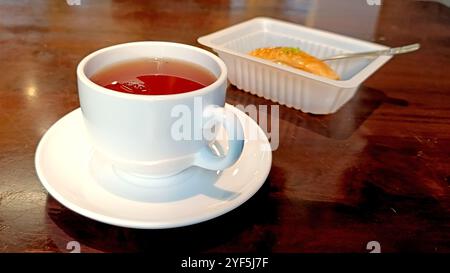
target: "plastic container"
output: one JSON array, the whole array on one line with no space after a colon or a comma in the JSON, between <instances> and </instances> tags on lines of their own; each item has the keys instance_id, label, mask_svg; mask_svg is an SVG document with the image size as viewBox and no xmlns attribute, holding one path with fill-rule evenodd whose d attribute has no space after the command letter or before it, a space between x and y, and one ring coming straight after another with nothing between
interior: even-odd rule
<instances>
[{"instance_id":1,"label":"plastic container","mask_svg":"<svg viewBox=\"0 0 450 273\"><path fill-rule=\"evenodd\" d=\"M199 38L199 43L212 48L227 65L229 81L238 88L251 93L279 103L308 113L321 114L329 114L335 112L354 96L360 84L390 59L392 56L382 56L370 59L359 58L327 62L340 76L342 80L333 80L315 75L307 72L248 55L251 50L262 47L284 46L291 47L297 47L319 59L325 57L346 52L356 52L387 49L385 46L298 25L269 18L258 17Z\"/></svg>"}]
</instances>

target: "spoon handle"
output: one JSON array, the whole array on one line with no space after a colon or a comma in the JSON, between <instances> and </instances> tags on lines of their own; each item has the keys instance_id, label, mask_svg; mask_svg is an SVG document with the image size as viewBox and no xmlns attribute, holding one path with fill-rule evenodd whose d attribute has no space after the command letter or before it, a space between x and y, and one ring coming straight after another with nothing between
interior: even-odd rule
<instances>
[{"instance_id":1,"label":"spoon handle","mask_svg":"<svg viewBox=\"0 0 450 273\"><path fill-rule=\"evenodd\" d=\"M324 61L328 61L342 59L348 58L365 57L375 57L385 55L394 55L407 53L415 51L419 49L420 48L420 44L416 43L417 44L413 44L405 46L387 49L385 50L381 50L366 52L350 53L346 53L329 57L327 57L320 60Z\"/></svg>"}]
</instances>

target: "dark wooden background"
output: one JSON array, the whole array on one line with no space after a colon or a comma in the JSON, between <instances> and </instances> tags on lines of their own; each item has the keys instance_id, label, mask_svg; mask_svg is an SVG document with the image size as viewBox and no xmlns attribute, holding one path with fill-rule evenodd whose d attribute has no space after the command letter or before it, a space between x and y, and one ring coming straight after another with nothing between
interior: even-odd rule
<instances>
[{"instance_id":1,"label":"dark wooden background","mask_svg":"<svg viewBox=\"0 0 450 273\"><path fill-rule=\"evenodd\" d=\"M74 240L80 242L82 252L163 251L186 250L209 252L366 252L366 243L374 240L380 243L382 252L450 252L450 79L448 69L450 62L450 8L435 2L384 0L382 6L369 6L363 0L235 1L170 1L81 0L80 6L70 6L64 1L2 1L0 5L0 252L66 252L67 243ZM419 42L424 46L419 52L396 57L363 84L357 95L336 114L327 116L314 116L280 106L280 146L274 153L272 170L263 188L249 201L234 211L216 219L189 227L165 230L137 230L115 227L93 221L70 211L56 202L41 186L34 169L34 155L37 143L48 128L62 116L79 106L76 85L75 66L87 54L102 47L124 42L146 40L175 41L199 46L196 41L198 37L256 16L268 16L328 30L393 46ZM226 100L233 104L273 104L230 86Z\"/></svg>"}]
</instances>

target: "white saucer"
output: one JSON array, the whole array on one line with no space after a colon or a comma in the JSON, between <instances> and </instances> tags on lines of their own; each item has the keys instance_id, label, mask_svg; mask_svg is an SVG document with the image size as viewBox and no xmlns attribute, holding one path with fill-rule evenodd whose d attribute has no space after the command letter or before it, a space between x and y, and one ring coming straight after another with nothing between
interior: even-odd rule
<instances>
[{"instance_id":1,"label":"white saucer","mask_svg":"<svg viewBox=\"0 0 450 273\"><path fill-rule=\"evenodd\" d=\"M248 116L231 105L226 105L227 108L237 114L243 126L246 138L243 152L239 160L231 167L222 172L210 171L194 167L165 180L154 179L147 184L142 181L129 181L123 176L117 173L114 168L95 154L85 134L81 110L77 109L66 115L53 125L42 138L36 151L35 162L37 173L43 185L52 196L66 207L80 214L92 219L117 226L148 229L169 228L190 225L211 219L226 213L242 204L257 192L267 178L271 165L271 147L261 128ZM247 139L250 131L257 132L258 137Z\"/></svg>"}]
</instances>

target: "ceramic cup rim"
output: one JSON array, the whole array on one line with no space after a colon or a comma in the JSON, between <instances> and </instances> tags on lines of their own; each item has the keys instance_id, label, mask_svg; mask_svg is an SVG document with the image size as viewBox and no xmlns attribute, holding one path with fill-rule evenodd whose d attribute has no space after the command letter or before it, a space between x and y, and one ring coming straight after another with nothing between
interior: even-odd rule
<instances>
[{"instance_id":1,"label":"ceramic cup rim","mask_svg":"<svg viewBox=\"0 0 450 273\"><path fill-rule=\"evenodd\" d=\"M77 66L77 78L83 84L95 92L128 100L149 101L174 100L197 96L202 96L219 88L227 80L227 69L225 64L219 57L208 51L197 47L181 43L158 41L142 41L138 42L132 42L119 44L107 47L94 51L82 59ZM220 73L215 81L211 84L202 88L189 92L176 94L158 95L146 95L132 94L114 91L101 86L91 81L85 72L85 67L92 59L100 57L107 52L117 50L128 47L140 46L141 45L156 46L177 48L191 50L206 56L213 60L220 70ZM188 62L201 65L201 63L194 60L188 60ZM152 57L150 53L148 57ZM210 71L207 67L206 69Z\"/></svg>"}]
</instances>

